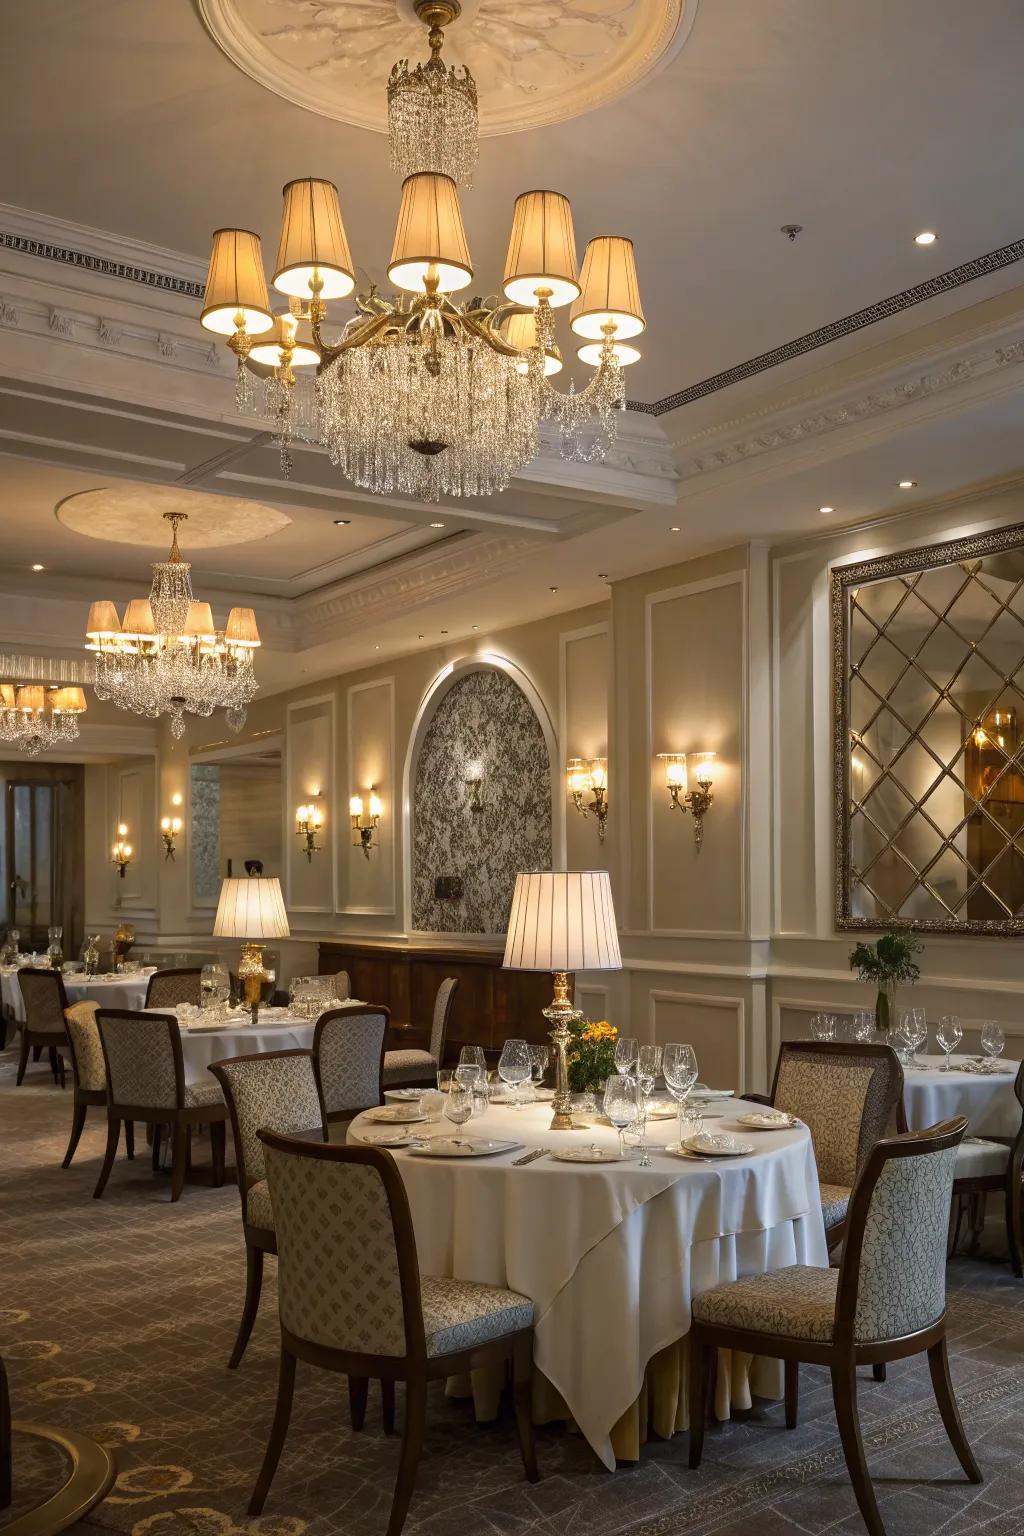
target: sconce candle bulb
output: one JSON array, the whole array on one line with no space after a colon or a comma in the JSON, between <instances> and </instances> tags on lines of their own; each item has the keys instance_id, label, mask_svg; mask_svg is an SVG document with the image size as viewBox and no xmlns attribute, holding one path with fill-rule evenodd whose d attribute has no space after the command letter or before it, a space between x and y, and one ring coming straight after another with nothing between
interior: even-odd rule
<instances>
[{"instance_id":1,"label":"sconce candle bulb","mask_svg":"<svg viewBox=\"0 0 1024 1536\"><path fill-rule=\"evenodd\" d=\"M577 811L585 817L592 812L597 819L599 841L604 842L609 807L608 798L607 758L584 759L570 758L566 767L567 786ZM593 797L588 805L585 798L588 793Z\"/></svg>"},{"instance_id":2,"label":"sconce candle bulb","mask_svg":"<svg viewBox=\"0 0 1024 1536\"><path fill-rule=\"evenodd\" d=\"M181 832L183 824L182 819L177 816L164 816L160 823L161 834L165 848L165 860L175 860L175 845L177 835ZM172 797L172 803L181 803L181 797Z\"/></svg>"},{"instance_id":3,"label":"sconce candle bulb","mask_svg":"<svg viewBox=\"0 0 1024 1536\"><path fill-rule=\"evenodd\" d=\"M350 799L350 811L353 847L361 847L365 857L369 859L371 849L378 846L373 840L373 835L379 824L383 811L382 801L371 785L369 796L368 815L364 817L364 801L362 795L353 795Z\"/></svg>"},{"instance_id":4,"label":"sconce candle bulb","mask_svg":"<svg viewBox=\"0 0 1024 1536\"><path fill-rule=\"evenodd\" d=\"M661 753L657 756L665 765L665 780L670 796L671 808L685 814L688 810L694 819L694 836L695 848L699 852L703 839L703 820L713 804L713 790L716 753L705 751L691 754ZM691 774L696 783L696 788L691 790L688 786Z\"/></svg>"},{"instance_id":5,"label":"sconce candle bulb","mask_svg":"<svg viewBox=\"0 0 1024 1536\"><path fill-rule=\"evenodd\" d=\"M303 849L308 861L312 862L313 853L321 850L321 845L316 841L318 831L322 828L324 819L323 812L319 806L312 802L299 806L296 810L296 834L305 838L305 845Z\"/></svg>"},{"instance_id":6,"label":"sconce candle bulb","mask_svg":"<svg viewBox=\"0 0 1024 1536\"><path fill-rule=\"evenodd\" d=\"M128 828L126 824L120 823L117 828L117 839L113 845L112 854L112 861L121 879L125 879L125 871L133 856L133 849L131 844L126 841Z\"/></svg>"}]
</instances>

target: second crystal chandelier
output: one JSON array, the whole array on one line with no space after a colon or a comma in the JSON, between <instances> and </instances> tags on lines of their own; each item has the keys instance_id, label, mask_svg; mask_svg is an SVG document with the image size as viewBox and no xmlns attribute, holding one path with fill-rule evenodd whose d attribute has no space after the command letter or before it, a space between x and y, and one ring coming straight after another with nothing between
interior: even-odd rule
<instances>
[{"instance_id":1,"label":"second crystal chandelier","mask_svg":"<svg viewBox=\"0 0 1024 1536\"><path fill-rule=\"evenodd\" d=\"M287 184L273 287L288 297L289 311L275 316L270 307L258 234L234 228L215 232L201 322L226 340L239 362L239 407L259 409L251 379L261 373L266 381L262 409L275 418L284 458L293 435L321 443L349 480L376 493L397 492L429 500L500 492L537 454L540 423L547 418L559 425L565 458L601 460L615 436L615 413L625 405L620 370L641 355L630 342L645 329L631 240L618 235L589 240L579 276L569 199L553 191L530 191L517 196L502 285L505 301L452 300L474 280L455 178L467 179L476 157L476 87L468 71L447 70L440 59L444 30L460 13L458 0L417 0L416 13L429 29L430 60L411 69L405 60L394 67L388 86L392 165L406 173L388 275L399 294L384 297L373 286L353 298L356 311L332 343L323 334L328 302L353 296L357 283L335 186L324 179L304 179ZM585 388L561 393L548 380L563 365L554 337L554 310L568 304L580 360L595 370ZM316 369L315 390L303 389L301 370Z\"/></svg>"}]
</instances>

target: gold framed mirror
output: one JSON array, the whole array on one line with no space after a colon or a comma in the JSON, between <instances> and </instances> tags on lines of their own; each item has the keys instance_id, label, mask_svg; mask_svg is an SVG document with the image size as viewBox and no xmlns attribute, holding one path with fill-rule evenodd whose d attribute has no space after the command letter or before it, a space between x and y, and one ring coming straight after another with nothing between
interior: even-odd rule
<instances>
[{"instance_id":1,"label":"gold framed mirror","mask_svg":"<svg viewBox=\"0 0 1024 1536\"><path fill-rule=\"evenodd\" d=\"M1024 933L1024 525L833 569L831 581L834 728L835 916L838 929L918 929L963 934L1008 935Z\"/></svg>"}]
</instances>

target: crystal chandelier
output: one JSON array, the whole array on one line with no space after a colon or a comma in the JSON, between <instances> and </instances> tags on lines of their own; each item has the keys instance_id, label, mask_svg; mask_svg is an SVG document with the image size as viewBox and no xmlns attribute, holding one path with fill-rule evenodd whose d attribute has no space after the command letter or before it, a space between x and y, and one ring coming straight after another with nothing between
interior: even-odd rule
<instances>
[{"instance_id":1,"label":"crystal chandelier","mask_svg":"<svg viewBox=\"0 0 1024 1536\"><path fill-rule=\"evenodd\" d=\"M45 686L40 683L18 684L0 682L0 741L13 745L34 757L47 750L69 744L79 737L78 716L86 711L85 693L80 686Z\"/></svg>"},{"instance_id":2,"label":"crystal chandelier","mask_svg":"<svg viewBox=\"0 0 1024 1536\"><path fill-rule=\"evenodd\" d=\"M185 733L185 712L207 717L218 707L225 708L227 725L236 732L245 724L246 710L258 688L253 668L254 651L261 643L252 609L232 608L224 631L215 630L210 605L193 599L189 562L182 558L176 532L186 513L163 513L172 526L172 545L166 560L154 563L150 597L130 600L120 622L114 603L104 599L90 605L85 647L95 653L95 689L98 699L109 700L122 709L151 717L169 714L171 733L178 739Z\"/></svg>"},{"instance_id":3,"label":"crystal chandelier","mask_svg":"<svg viewBox=\"0 0 1024 1536\"><path fill-rule=\"evenodd\" d=\"M476 87L470 74L442 64L443 27L459 16L458 0L417 0L416 12L429 28L431 58L413 69L403 60L393 68L387 88L392 164L405 175L388 276L397 293L359 292L335 185L319 178L294 181L284 187L284 212L272 285L289 299L289 311L275 316L270 309L258 234L227 228L215 232L201 319L203 326L225 337L238 362L238 404L274 418L286 470L293 438L321 443L347 478L375 493L399 492L435 502L442 496L480 496L500 491L537 455L541 422L557 424L565 458L599 462L615 437L617 411L625 407L621 369L641 356L630 342L645 329L631 240L618 235L590 239L579 275L570 204L556 191L529 191L516 198L500 299L452 299L474 280L457 187L472 171L477 145ZM580 360L595 371L584 388L561 393L549 381L563 366L555 338L555 310L567 306ZM328 302L353 297L355 310L332 341L324 335ZM264 379L262 399L253 376Z\"/></svg>"}]
</instances>

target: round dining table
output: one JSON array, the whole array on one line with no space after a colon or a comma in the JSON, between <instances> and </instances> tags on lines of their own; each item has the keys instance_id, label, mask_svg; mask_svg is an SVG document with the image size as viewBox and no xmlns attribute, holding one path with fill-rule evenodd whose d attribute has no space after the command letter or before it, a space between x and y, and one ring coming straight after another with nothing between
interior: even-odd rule
<instances>
[{"instance_id":1,"label":"round dining table","mask_svg":"<svg viewBox=\"0 0 1024 1536\"><path fill-rule=\"evenodd\" d=\"M909 1129L918 1130L963 1114L967 1119L969 1136L1011 1140L1021 1128L1022 1109L1014 1091L1015 1078L1020 1065L1018 1061L997 1059L992 1070L977 1070L977 1058L954 1054L949 1057L950 1071L943 1070L943 1055L922 1055L904 1069L904 1105Z\"/></svg>"},{"instance_id":2,"label":"round dining table","mask_svg":"<svg viewBox=\"0 0 1024 1536\"><path fill-rule=\"evenodd\" d=\"M618 1148L616 1133L596 1116L572 1131L551 1132L549 1102L517 1108L492 1105L458 1131L445 1120L412 1126L416 1134L509 1140L515 1148L495 1156L439 1158L402 1148L393 1152L408 1195L422 1273L508 1287L530 1297L535 1307L535 1417L572 1419L606 1467L637 1457L648 1423L664 1437L686 1427L685 1348L692 1297L722 1281L795 1264L828 1266L815 1158L807 1128L746 1133L733 1116L758 1106L723 1100L707 1128L736 1131L753 1146L749 1155L711 1160L685 1159L664 1150L676 1135L676 1118L650 1122L650 1167L632 1151L624 1162L559 1162L554 1155L566 1149ZM716 1412L724 1419L733 1407L750 1407L751 1394L781 1397L781 1367L745 1356L720 1369ZM372 1141L382 1130L370 1110L351 1122L349 1141ZM545 1157L517 1166L527 1150L545 1148ZM493 1414L497 1397L484 1407L475 1391L478 1418Z\"/></svg>"},{"instance_id":3,"label":"round dining table","mask_svg":"<svg viewBox=\"0 0 1024 1536\"><path fill-rule=\"evenodd\" d=\"M234 1018L209 1020L200 1011L178 1012L184 1069L184 1082L188 1085L213 1081L207 1070L210 1063L231 1057L259 1054L293 1048L311 1049L316 1021L295 1014L286 1008L260 1008L258 1021L254 1026L248 1013L239 1011Z\"/></svg>"},{"instance_id":4,"label":"round dining table","mask_svg":"<svg viewBox=\"0 0 1024 1536\"><path fill-rule=\"evenodd\" d=\"M102 1007L138 1011L144 1007L149 979L156 967L148 967L133 973L108 973L86 976L84 972L63 973L63 980L68 1003L72 1004L84 1000L95 1000ZM21 1023L25 1017L25 1010L18 979L18 967L4 967L0 974L0 990L5 1012Z\"/></svg>"}]
</instances>

